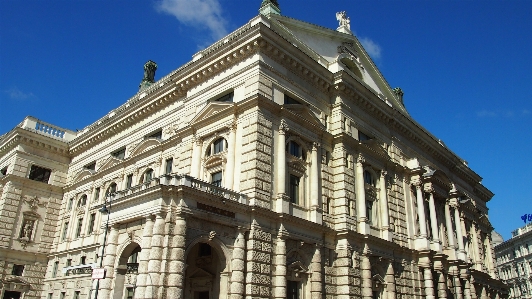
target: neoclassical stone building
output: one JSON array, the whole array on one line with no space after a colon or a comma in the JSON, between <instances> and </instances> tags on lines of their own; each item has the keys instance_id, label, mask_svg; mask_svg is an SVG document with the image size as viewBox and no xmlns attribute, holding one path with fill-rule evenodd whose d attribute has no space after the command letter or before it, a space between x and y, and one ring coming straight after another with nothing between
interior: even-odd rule
<instances>
[{"instance_id":1,"label":"neoclassical stone building","mask_svg":"<svg viewBox=\"0 0 532 299\"><path fill-rule=\"evenodd\" d=\"M496 246L495 247L495 256L499 278L510 286L510 294L509 298L518 298L527 299L532 298L532 222L529 222L528 224L512 232L512 238ZM523 217L532 220L532 214L528 214Z\"/></svg>"},{"instance_id":2,"label":"neoclassical stone building","mask_svg":"<svg viewBox=\"0 0 532 299\"><path fill-rule=\"evenodd\" d=\"M136 298L301 298L361 298L365 299L420 298L489 299L506 297L507 289L496 276L486 204L494 195L481 184L481 177L449 149L408 115L400 88L391 88L351 31L345 13L336 14L341 27L331 30L282 16L277 1L264 0L259 15L217 43L193 55L193 60L155 82L155 62L147 62L140 91L125 103L77 133L29 117L0 139L0 206L1 276L3 298ZM98 281L91 279L92 268L98 268L101 261L107 277Z\"/></svg>"}]
</instances>

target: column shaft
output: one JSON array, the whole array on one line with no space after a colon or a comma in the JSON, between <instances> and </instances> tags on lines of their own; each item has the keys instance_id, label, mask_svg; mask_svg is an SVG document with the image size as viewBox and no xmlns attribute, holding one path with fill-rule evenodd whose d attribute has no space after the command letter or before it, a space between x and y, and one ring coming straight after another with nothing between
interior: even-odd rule
<instances>
[{"instance_id":1,"label":"column shaft","mask_svg":"<svg viewBox=\"0 0 532 299\"><path fill-rule=\"evenodd\" d=\"M152 218L150 216L146 217L146 221L143 232L142 239L141 249L139 263L135 295L136 298L145 298L146 288L146 284L148 272L148 266L151 244L151 240L153 229L154 223Z\"/></svg>"},{"instance_id":2,"label":"column shaft","mask_svg":"<svg viewBox=\"0 0 532 299\"><path fill-rule=\"evenodd\" d=\"M274 266L273 285L273 298L279 298L286 299L286 284L287 286L286 277L287 272L286 265L286 243L283 237L278 237L275 248Z\"/></svg>"},{"instance_id":3,"label":"column shaft","mask_svg":"<svg viewBox=\"0 0 532 299\"><path fill-rule=\"evenodd\" d=\"M459 252L462 254L464 254L464 244L462 231L460 215L459 214L458 207L454 207L455 223L456 230L457 234ZM465 259L465 257L462 257L462 259Z\"/></svg>"},{"instance_id":4,"label":"column shaft","mask_svg":"<svg viewBox=\"0 0 532 299\"><path fill-rule=\"evenodd\" d=\"M169 264L168 268L169 272L168 277L167 298L173 298L180 299L184 298L184 286L185 264L186 225L186 220L182 214L177 214L175 219L174 234L172 240Z\"/></svg>"},{"instance_id":5,"label":"column shaft","mask_svg":"<svg viewBox=\"0 0 532 299\"><path fill-rule=\"evenodd\" d=\"M424 238L427 238L427 232L426 223L425 212L423 196L421 187L421 183L418 184L420 185L416 185L416 198L418 217L420 236Z\"/></svg>"},{"instance_id":6,"label":"column shaft","mask_svg":"<svg viewBox=\"0 0 532 299\"><path fill-rule=\"evenodd\" d=\"M103 264L106 271L106 278L100 281L100 288L98 297L103 298L110 298L113 288L113 283L115 275L114 266L116 259L116 252L118 241L118 226L112 226L107 243L105 250L104 262Z\"/></svg>"},{"instance_id":7,"label":"column shaft","mask_svg":"<svg viewBox=\"0 0 532 299\"><path fill-rule=\"evenodd\" d=\"M380 210L381 220L382 238L391 241L391 235L389 229L389 211L387 194L386 183L386 171L381 171L380 181L379 184L380 190L380 194L379 198L381 211Z\"/></svg>"},{"instance_id":8,"label":"column shaft","mask_svg":"<svg viewBox=\"0 0 532 299\"><path fill-rule=\"evenodd\" d=\"M192 177L199 178L201 165L202 147L202 140L200 139L194 139L192 142L192 157L190 174Z\"/></svg>"},{"instance_id":9,"label":"column shaft","mask_svg":"<svg viewBox=\"0 0 532 299\"><path fill-rule=\"evenodd\" d=\"M457 275L458 276L454 276L454 280L455 294L455 299L463 299L463 294L461 282L459 276Z\"/></svg>"},{"instance_id":10,"label":"column shaft","mask_svg":"<svg viewBox=\"0 0 532 299\"><path fill-rule=\"evenodd\" d=\"M231 293L230 299L240 299L244 298L245 286L245 252L246 242L244 234L244 230L239 230L234 245L233 254L231 264L232 271L231 278L230 294Z\"/></svg>"},{"instance_id":11,"label":"column shaft","mask_svg":"<svg viewBox=\"0 0 532 299\"><path fill-rule=\"evenodd\" d=\"M448 240L449 247L454 248L455 248L455 244L452 224L452 220L450 211L450 207L448 202L446 202L445 207L445 211L446 225Z\"/></svg>"},{"instance_id":12,"label":"column shaft","mask_svg":"<svg viewBox=\"0 0 532 299\"><path fill-rule=\"evenodd\" d=\"M464 299L472 299L471 294L470 288L470 284L469 279L465 279L464 290Z\"/></svg>"},{"instance_id":13,"label":"column shaft","mask_svg":"<svg viewBox=\"0 0 532 299\"><path fill-rule=\"evenodd\" d=\"M312 147L311 160L310 186L311 204L311 208L319 208L319 173L318 150L318 146L315 142Z\"/></svg>"},{"instance_id":14,"label":"column shaft","mask_svg":"<svg viewBox=\"0 0 532 299\"><path fill-rule=\"evenodd\" d=\"M424 267L424 276L425 296L426 299L435 299L434 288L434 286L432 274L432 270L430 267L426 267L425 269Z\"/></svg>"},{"instance_id":15,"label":"column shaft","mask_svg":"<svg viewBox=\"0 0 532 299\"><path fill-rule=\"evenodd\" d=\"M437 288L438 292L438 299L447 299L447 289L445 273L441 272L439 272L438 275L438 284Z\"/></svg>"},{"instance_id":16,"label":"column shaft","mask_svg":"<svg viewBox=\"0 0 532 299\"><path fill-rule=\"evenodd\" d=\"M230 127L229 135L228 140L227 161L226 166L224 177L224 187L230 189L234 189L233 182L234 182L235 154L235 149L236 143L235 145L236 133L236 124Z\"/></svg>"},{"instance_id":17,"label":"column shaft","mask_svg":"<svg viewBox=\"0 0 532 299\"><path fill-rule=\"evenodd\" d=\"M387 295L387 299L396 299L396 287L394 271L393 264L393 260L390 260L388 266L386 274L386 279L385 279L387 284L386 287Z\"/></svg>"},{"instance_id":18,"label":"column shaft","mask_svg":"<svg viewBox=\"0 0 532 299\"><path fill-rule=\"evenodd\" d=\"M358 233L365 234L369 233L369 226L367 222L366 211L366 204L365 195L364 180L363 157L358 157L356 165L356 170L355 181L356 185L357 207L358 229Z\"/></svg>"},{"instance_id":19,"label":"column shaft","mask_svg":"<svg viewBox=\"0 0 532 299\"><path fill-rule=\"evenodd\" d=\"M311 274L310 280L311 284L311 299L318 299L322 298L322 270L321 272L322 267L321 250L320 246L317 243L315 249L310 266Z\"/></svg>"},{"instance_id":20,"label":"column shaft","mask_svg":"<svg viewBox=\"0 0 532 299\"><path fill-rule=\"evenodd\" d=\"M282 123L279 131L277 149L277 156L275 157L277 162L276 164L277 176L277 191L278 195L285 195L286 191L285 189L286 183L286 152L285 154L286 141L285 129Z\"/></svg>"},{"instance_id":21,"label":"column shaft","mask_svg":"<svg viewBox=\"0 0 532 299\"><path fill-rule=\"evenodd\" d=\"M429 198L429 206L430 220L432 232L432 237L433 241L438 242L439 242L439 236L438 223L434 199L433 192L431 192Z\"/></svg>"},{"instance_id":22,"label":"column shaft","mask_svg":"<svg viewBox=\"0 0 532 299\"><path fill-rule=\"evenodd\" d=\"M162 298L162 286L160 282L161 274L162 255L163 251L165 219L161 214L157 214L154 225L153 230L151 241L151 246L149 254L148 269L146 285L146 290L145 294L146 298Z\"/></svg>"},{"instance_id":23,"label":"column shaft","mask_svg":"<svg viewBox=\"0 0 532 299\"><path fill-rule=\"evenodd\" d=\"M361 275L362 291L361 289L362 297L364 299L372 299L373 297L372 289L371 268L370 260L368 255L364 254L361 257Z\"/></svg>"}]
</instances>

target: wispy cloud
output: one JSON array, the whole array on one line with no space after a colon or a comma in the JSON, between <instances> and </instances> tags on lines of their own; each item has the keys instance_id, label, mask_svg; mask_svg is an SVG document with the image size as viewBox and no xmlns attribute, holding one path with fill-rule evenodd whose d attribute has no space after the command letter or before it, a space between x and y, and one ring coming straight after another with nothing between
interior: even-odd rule
<instances>
[{"instance_id":1,"label":"wispy cloud","mask_svg":"<svg viewBox=\"0 0 532 299\"><path fill-rule=\"evenodd\" d=\"M376 59L380 59L381 57L381 47L371 39L366 37L360 38L361 43L364 48L372 58Z\"/></svg>"},{"instance_id":2,"label":"wispy cloud","mask_svg":"<svg viewBox=\"0 0 532 299\"><path fill-rule=\"evenodd\" d=\"M484 110L477 111L477 117L482 118L490 118L499 117L510 118L514 118L518 116L526 116L532 114L530 110L526 109L522 109L521 111L516 113L514 110L498 111L493 111L484 109Z\"/></svg>"},{"instance_id":3,"label":"wispy cloud","mask_svg":"<svg viewBox=\"0 0 532 299\"><path fill-rule=\"evenodd\" d=\"M172 15L177 18L178 21L188 26L194 27L201 30L206 30L210 32L211 42L219 39L228 34L227 26L219 0L162 0L156 4L156 9L160 12L166 13Z\"/></svg>"},{"instance_id":4,"label":"wispy cloud","mask_svg":"<svg viewBox=\"0 0 532 299\"><path fill-rule=\"evenodd\" d=\"M26 92L22 91L16 87L13 87L5 91L5 92L9 97L10 98L14 100L24 100L28 99L35 98L35 95L31 92Z\"/></svg>"}]
</instances>

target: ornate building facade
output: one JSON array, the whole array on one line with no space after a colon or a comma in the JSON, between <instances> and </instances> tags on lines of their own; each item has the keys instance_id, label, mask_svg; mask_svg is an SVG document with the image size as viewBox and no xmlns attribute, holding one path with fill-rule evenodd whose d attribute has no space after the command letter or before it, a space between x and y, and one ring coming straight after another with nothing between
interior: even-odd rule
<instances>
[{"instance_id":1,"label":"ornate building facade","mask_svg":"<svg viewBox=\"0 0 532 299\"><path fill-rule=\"evenodd\" d=\"M422 298L490 299L506 297L506 288L496 276L486 204L494 195L481 184L481 178L467 164L408 115L400 88L391 88L350 29L345 12L336 14L341 27L331 30L282 16L276 1L264 0L259 15L217 43L195 54L190 62L154 83L155 63L147 62L140 91L125 103L77 133L29 117L0 139L0 214L2 298L95 298L213 298L328 298L399 299ZM107 273L105 279L91 280L91 272L101 264Z\"/></svg>"},{"instance_id":2,"label":"ornate building facade","mask_svg":"<svg viewBox=\"0 0 532 299\"><path fill-rule=\"evenodd\" d=\"M532 221L526 225L512 232L512 238L496 246L495 247L495 255L498 273L500 279L510 286L510 294L509 298L527 299L532 298Z\"/></svg>"}]
</instances>

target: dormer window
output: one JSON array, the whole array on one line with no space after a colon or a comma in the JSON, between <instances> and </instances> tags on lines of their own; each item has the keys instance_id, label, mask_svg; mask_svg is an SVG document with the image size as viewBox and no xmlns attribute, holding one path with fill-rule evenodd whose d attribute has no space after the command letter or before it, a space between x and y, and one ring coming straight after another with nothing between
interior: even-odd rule
<instances>
[{"instance_id":1,"label":"dormer window","mask_svg":"<svg viewBox=\"0 0 532 299\"><path fill-rule=\"evenodd\" d=\"M285 94L284 97L284 104L302 104L302 103L295 99Z\"/></svg>"},{"instance_id":2,"label":"dormer window","mask_svg":"<svg viewBox=\"0 0 532 299\"><path fill-rule=\"evenodd\" d=\"M83 167L86 169L95 171L93 170L95 170L96 162L93 162Z\"/></svg>"},{"instance_id":3,"label":"dormer window","mask_svg":"<svg viewBox=\"0 0 532 299\"><path fill-rule=\"evenodd\" d=\"M220 97L215 99L214 101L219 102L233 102L234 94L234 92L230 92L230 93L224 95Z\"/></svg>"},{"instance_id":4,"label":"dormer window","mask_svg":"<svg viewBox=\"0 0 532 299\"><path fill-rule=\"evenodd\" d=\"M360 141L364 141L372 139L371 137L360 131L358 131L358 140Z\"/></svg>"},{"instance_id":5,"label":"dormer window","mask_svg":"<svg viewBox=\"0 0 532 299\"><path fill-rule=\"evenodd\" d=\"M125 148L126 147L122 148L112 153L111 155L115 157L116 158L120 159L124 159L125 157Z\"/></svg>"},{"instance_id":6,"label":"dormer window","mask_svg":"<svg viewBox=\"0 0 532 299\"><path fill-rule=\"evenodd\" d=\"M152 133L147 136L146 135L146 139L150 138L154 138L160 140L162 139L162 129L161 129L157 131Z\"/></svg>"}]
</instances>

